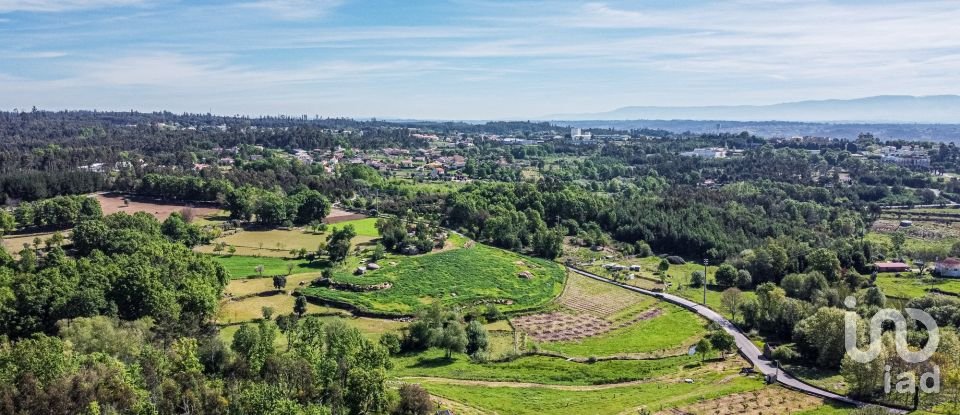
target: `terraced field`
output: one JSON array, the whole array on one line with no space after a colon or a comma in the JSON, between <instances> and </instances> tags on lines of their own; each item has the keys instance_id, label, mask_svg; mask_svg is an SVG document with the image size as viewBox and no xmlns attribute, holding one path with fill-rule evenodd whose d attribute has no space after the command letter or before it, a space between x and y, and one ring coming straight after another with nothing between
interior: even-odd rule
<instances>
[{"instance_id":1,"label":"terraced field","mask_svg":"<svg viewBox=\"0 0 960 415\"><path fill-rule=\"evenodd\" d=\"M579 357L623 355L638 356L661 356L682 354L692 344L705 334L705 322L692 314L647 296L572 273L568 276L568 286L556 303L562 307L559 311L522 316L512 319L513 326L523 332L543 350Z\"/></svg>"}]
</instances>

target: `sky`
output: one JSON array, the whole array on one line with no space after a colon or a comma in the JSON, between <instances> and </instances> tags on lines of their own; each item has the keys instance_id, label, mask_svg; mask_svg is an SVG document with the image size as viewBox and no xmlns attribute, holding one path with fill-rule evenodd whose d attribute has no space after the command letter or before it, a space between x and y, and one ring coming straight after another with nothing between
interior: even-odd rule
<instances>
[{"instance_id":1,"label":"sky","mask_svg":"<svg viewBox=\"0 0 960 415\"><path fill-rule=\"evenodd\" d=\"M756 0L711 1L655 0L589 2L457 0L453 1L321 0L148 1L144 0L0 0L0 109L83 109L191 112L256 115L289 115L476 120L537 118L551 114L600 112L631 105L670 106L765 104L814 99L844 99L886 94L931 95L960 94L960 2L951 0L893 2L881 0L827 1Z\"/></svg>"}]
</instances>

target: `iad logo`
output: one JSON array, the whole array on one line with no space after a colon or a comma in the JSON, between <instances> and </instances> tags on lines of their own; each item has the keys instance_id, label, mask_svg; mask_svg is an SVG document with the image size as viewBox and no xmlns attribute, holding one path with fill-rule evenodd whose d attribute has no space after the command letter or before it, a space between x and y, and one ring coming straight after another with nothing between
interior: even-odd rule
<instances>
[{"instance_id":1,"label":"iad logo","mask_svg":"<svg viewBox=\"0 0 960 415\"><path fill-rule=\"evenodd\" d=\"M859 317L855 312L847 311L845 315L845 347L847 355L855 361L863 364L870 363L878 357L882 349L883 324L887 321L893 322L895 327L894 331L896 352L903 362L915 364L928 361L936 352L940 339L938 326L933 318L923 310L906 308L905 312L911 318L926 327L928 334L927 342L921 350L914 351L909 348L907 341L907 320L899 311L892 309L881 309L870 319L869 326L870 343L866 350L862 350L857 346ZM938 393L940 389L940 371L938 366L934 365L932 371L923 373L920 377L920 390L926 393ZM916 387L916 383L910 371L897 375L896 391L900 393L913 392ZM885 366L884 389L886 393L891 393L891 366ZM845 299L844 304L851 309L856 308L856 299L851 296Z\"/></svg>"}]
</instances>

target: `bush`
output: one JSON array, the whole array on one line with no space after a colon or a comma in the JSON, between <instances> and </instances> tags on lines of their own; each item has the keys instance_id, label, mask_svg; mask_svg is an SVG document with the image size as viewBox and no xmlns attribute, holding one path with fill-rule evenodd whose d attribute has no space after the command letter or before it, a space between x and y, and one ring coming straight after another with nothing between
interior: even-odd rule
<instances>
[{"instance_id":1,"label":"bush","mask_svg":"<svg viewBox=\"0 0 960 415\"><path fill-rule=\"evenodd\" d=\"M391 355L397 355L401 350L401 339L397 334L390 332L381 335L379 342Z\"/></svg>"},{"instance_id":2,"label":"bush","mask_svg":"<svg viewBox=\"0 0 960 415\"><path fill-rule=\"evenodd\" d=\"M400 399L396 408L394 409L393 414L398 415L426 415L432 413L433 409L433 404L427 391L418 385L411 384L407 384L400 387L399 391Z\"/></svg>"},{"instance_id":3,"label":"bush","mask_svg":"<svg viewBox=\"0 0 960 415\"><path fill-rule=\"evenodd\" d=\"M785 344L776 348L772 353L772 357L776 360L782 362L791 362L796 360L800 357L799 353L795 350L793 345Z\"/></svg>"},{"instance_id":4,"label":"bush","mask_svg":"<svg viewBox=\"0 0 960 415\"><path fill-rule=\"evenodd\" d=\"M636 242L634 252L636 256L641 257L648 257L653 255L653 252L649 244L643 241Z\"/></svg>"},{"instance_id":5,"label":"bush","mask_svg":"<svg viewBox=\"0 0 960 415\"><path fill-rule=\"evenodd\" d=\"M727 287L735 285L737 277L737 270L731 264L723 263L717 270L715 274L716 283L722 286Z\"/></svg>"},{"instance_id":6,"label":"bush","mask_svg":"<svg viewBox=\"0 0 960 415\"><path fill-rule=\"evenodd\" d=\"M703 286L706 282L706 278L703 271L694 271L691 275L691 285L694 287L699 287Z\"/></svg>"}]
</instances>

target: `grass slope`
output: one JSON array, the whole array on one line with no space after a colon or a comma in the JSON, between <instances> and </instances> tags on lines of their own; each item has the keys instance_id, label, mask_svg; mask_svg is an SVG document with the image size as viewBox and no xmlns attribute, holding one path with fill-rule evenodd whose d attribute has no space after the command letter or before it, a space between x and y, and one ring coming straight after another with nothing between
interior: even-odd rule
<instances>
[{"instance_id":1,"label":"grass slope","mask_svg":"<svg viewBox=\"0 0 960 415\"><path fill-rule=\"evenodd\" d=\"M541 307L561 293L565 275L564 270L558 265L549 261L526 257L510 252L482 245L411 257L394 257L395 265L387 265L362 277L353 277L341 272L335 275L336 279L353 283L365 283L374 284L385 281L392 283L392 288L377 291L365 292L340 291L317 287L306 288L303 293L317 298L347 302L367 311L397 314L410 314L423 305L438 301L446 305L469 304L492 300L505 300L513 303L503 306L503 310L519 310ZM517 278L520 271L529 271L535 276L531 279Z\"/></svg>"},{"instance_id":2,"label":"grass slope","mask_svg":"<svg viewBox=\"0 0 960 415\"><path fill-rule=\"evenodd\" d=\"M515 382L563 385L588 385L618 383L652 378L680 371L685 365L696 365L699 361L698 357L684 356L650 360L618 360L600 361L593 363L576 363L560 358L540 356L525 356L506 362L484 363L474 363L465 355L456 355L448 361L441 350L432 350L417 355L394 358L394 368L390 374L397 377L434 377L465 380Z\"/></svg>"}]
</instances>

